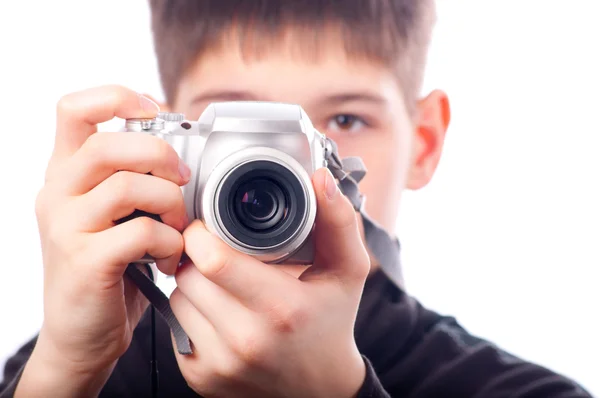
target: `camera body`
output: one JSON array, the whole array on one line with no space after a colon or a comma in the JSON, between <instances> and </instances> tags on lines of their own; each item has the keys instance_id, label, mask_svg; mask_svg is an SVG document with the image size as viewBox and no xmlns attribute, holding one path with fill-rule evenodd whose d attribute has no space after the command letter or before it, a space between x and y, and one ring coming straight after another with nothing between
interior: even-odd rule
<instances>
[{"instance_id":1,"label":"camera body","mask_svg":"<svg viewBox=\"0 0 600 398\"><path fill-rule=\"evenodd\" d=\"M159 137L170 144L192 171L191 179L182 189L189 220L201 219L209 230L235 249L253 256L266 263L312 264L314 257L313 231L317 205L311 178L316 169L327 166L328 143L324 135L317 131L300 105L269 102L233 101L214 103L208 106L197 121L186 120L184 115L176 113L160 113L155 119L127 119L126 131L144 132Z\"/></svg>"}]
</instances>

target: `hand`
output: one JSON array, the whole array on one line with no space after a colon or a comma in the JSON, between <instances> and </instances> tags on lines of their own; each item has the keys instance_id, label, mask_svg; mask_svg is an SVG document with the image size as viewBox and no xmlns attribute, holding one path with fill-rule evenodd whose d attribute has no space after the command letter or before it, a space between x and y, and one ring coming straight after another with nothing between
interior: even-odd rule
<instances>
[{"instance_id":1,"label":"hand","mask_svg":"<svg viewBox=\"0 0 600 398\"><path fill-rule=\"evenodd\" d=\"M312 180L317 195L316 246L315 263L298 278L235 250L207 231L200 222L194 222L184 232L185 249L191 261L184 264L176 273L177 287L172 294L171 303L174 313L190 337L194 346L194 355L176 357L183 375L191 387L202 396L277 397L354 397L365 379L365 365L354 341L354 325L363 287L370 268L369 258L360 236L356 214L346 197L341 194L329 170L320 169Z\"/></svg>"},{"instance_id":2,"label":"hand","mask_svg":"<svg viewBox=\"0 0 600 398\"><path fill-rule=\"evenodd\" d=\"M44 374L75 376L68 378L66 386L76 385L77 377L86 378L98 374L108 377L113 365L129 346L133 331L148 303L135 286L122 277L129 262L139 260L147 253L158 259L157 266L162 272L173 274L180 259L183 247L182 230L186 224L184 203L180 187L189 179L189 169L181 163L177 154L168 144L156 137L141 133L96 133L96 124L114 118L155 117L159 107L149 100L123 87L107 86L67 95L58 103L55 147L46 174L46 183L37 198L36 207L44 264L44 319L37 344L19 386L20 392L27 396L46 395L33 369ZM160 215L164 224L146 217L137 218L117 225L116 221L131 214L136 209ZM89 397L96 392L86 391Z\"/></svg>"}]
</instances>

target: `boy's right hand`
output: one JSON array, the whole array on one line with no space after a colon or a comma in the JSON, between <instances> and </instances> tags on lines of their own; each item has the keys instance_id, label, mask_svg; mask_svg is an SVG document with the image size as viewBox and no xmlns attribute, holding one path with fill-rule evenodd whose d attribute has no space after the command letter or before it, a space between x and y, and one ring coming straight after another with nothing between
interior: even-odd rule
<instances>
[{"instance_id":1,"label":"boy's right hand","mask_svg":"<svg viewBox=\"0 0 600 398\"><path fill-rule=\"evenodd\" d=\"M123 277L127 265L149 254L157 259L157 267L166 274L174 274L183 249L182 231L187 223L181 187L191 178L189 168L181 162L176 152L163 140L144 133L96 133L98 124L114 118L148 118L156 116L159 107L145 97L120 86L106 86L64 96L58 104L56 142L46 175L46 182L36 201L36 211L41 239L44 267L44 320L35 349L21 379L18 391L27 396L44 395L45 389L38 372L45 372L43 379L51 384L52 375L76 387L74 376L98 386L81 385L78 392L93 396L106 380L118 358L125 352L131 341L133 331L148 304L136 287ZM129 215L136 209L160 215L163 223L144 217L117 224L117 220ZM104 381L93 379L94 375L104 375Z\"/></svg>"}]
</instances>

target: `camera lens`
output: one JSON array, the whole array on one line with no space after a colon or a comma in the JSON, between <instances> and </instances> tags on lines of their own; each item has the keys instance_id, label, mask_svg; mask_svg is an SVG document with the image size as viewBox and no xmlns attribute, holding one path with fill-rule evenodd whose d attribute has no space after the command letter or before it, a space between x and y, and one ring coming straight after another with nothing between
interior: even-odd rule
<instances>
[{"instance_id":1,"label":"camera lens","mask_svg":"<svg viewBox=\"0 0 600 398\"><path fill-rule=\"evenodd\" d=\"M254 189L243 193L241 204L244 214L256 221L264 221L269 219L275 213L277 206L274 196L266 191L261 191Z\"/></svg>"},{"instance_id":2,"label":"camera lens","mask_svg":"<svg viewBox=\"0 0 600 398\"><path fill-rule=\"evenodd\" d=\"M255 249L265 249L282 244L292 238L301 228L305 220L307 208L306 196L303 185L297 176L286 167L274 162L263 160L257 160L240 165L231 171L222 181L217 200L218 213L221 225L231 237L242 244Z\"/></svg>"},{"instance_id":3,"label":"camera lens","mask_svg":"<svg viewBox=\"0 0 600 398\"><path fill-rule=\"evenodd\" d=\"M283 192L276 182L262 178L258 178L249 181L241 185L238 189L234 197L235 203L235 213L242 225L252 230L264 230L272 227L282 220L285 214L286 200Z\"/></svg>"}]
</instances>

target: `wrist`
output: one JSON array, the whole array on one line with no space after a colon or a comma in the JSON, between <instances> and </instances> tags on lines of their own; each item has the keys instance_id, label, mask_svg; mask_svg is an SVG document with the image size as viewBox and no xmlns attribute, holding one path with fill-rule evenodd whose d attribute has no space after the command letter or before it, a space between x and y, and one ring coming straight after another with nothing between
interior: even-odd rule
<instances>
[{"instance_id":1,"label":"wrist","mask_svg":"<svg viewBox=\"0 0 600 398\"><path fill-rule=\"evenodd\" d=\"M322 379L321 381L324 388L315 393L311 393L312 396L353 398L357 397L365 381L367 373L367 368L362 356L356 347L347 355L343 356L339 356L334 360L335 364L332 363L329 369L334 369L338 372L321 372Z\"/></svg>"},{"instance_id":2,"label":"wrist","mask_svg":"<svg viewBox=\"0 0 600 398\"><path fill-rule=\"evenodd\" d=\"M343 378L344 382L343 387L340 391L344 397L353 398L357 397L365 381L367 373L367 368L363 358L357 348L352 356L353 360L349 363L347 377Z\"/></svg>"},{"instance_id":3,"label":"wrist","mask_svg":"<svg viewBox=\"0 0 600 398\"><path fill-rule=\"evenodd\" d=\"M83 363L79 365L65 358L47 341L40 337L23 371L16 390L15 397L45 397L49 396L64 397L97 397L113 370L116 362L102 368L89 366Z\"/></svg>"}]
</instances>

